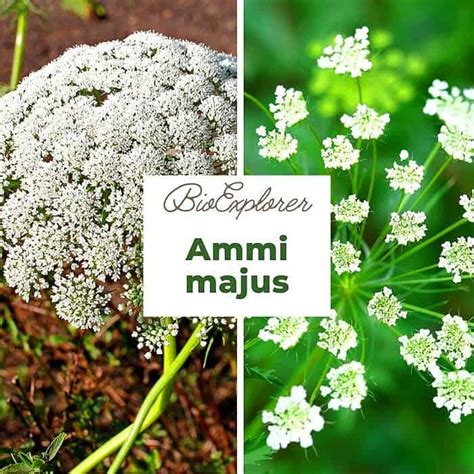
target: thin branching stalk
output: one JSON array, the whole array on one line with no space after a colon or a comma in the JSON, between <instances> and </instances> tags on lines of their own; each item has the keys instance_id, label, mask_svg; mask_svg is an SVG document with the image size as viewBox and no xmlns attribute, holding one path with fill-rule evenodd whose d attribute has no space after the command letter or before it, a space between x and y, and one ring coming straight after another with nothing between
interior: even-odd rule
<instances>
[{"instance_id":1,"label":"thin branching stalk","mask_svg":"<svg viewBox=\"0 0 474 474\"><path fill-rule=\"evenodd\" d=\"M275 124L275 120L274 120L273 116L268 109L262 102L252 95L246 92L244 92L244 97L254 103L257 107L261 109L273 124Z\"/></svg>"},{"instance_id":2,"label":"thin branching stalk","mask_svg":"<svg viewBox=\"0 0 474 474\"><path fill-rule=\"evenodd\" d=\"M11 73L10 88L12 90L16 89L21 77L21 70L23 61L27 28L28 20L28 6L26 1L24 1L19 3L18 7L16 35L15 39L15 43Z\"/></svg>"}]
</instances>

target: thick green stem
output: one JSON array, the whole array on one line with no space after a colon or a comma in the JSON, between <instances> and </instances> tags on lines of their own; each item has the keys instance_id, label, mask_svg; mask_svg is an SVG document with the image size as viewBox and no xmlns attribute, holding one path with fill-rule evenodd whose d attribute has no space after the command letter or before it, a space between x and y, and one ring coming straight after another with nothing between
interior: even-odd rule
<instances>
[{"instance_id":1,"label":"thick green stem","mask_svg":"<svg viewBox=\"0 0 474 474\"><path fill-rule=\"evenodd\" d=\"M25 1L18 8L17 26L16 33L15 43L11 73L10 86L10 90L15 90L20 80L21 73L21 69L23 61L28 19L28 7Z\"/></svg>"}]
</instances>

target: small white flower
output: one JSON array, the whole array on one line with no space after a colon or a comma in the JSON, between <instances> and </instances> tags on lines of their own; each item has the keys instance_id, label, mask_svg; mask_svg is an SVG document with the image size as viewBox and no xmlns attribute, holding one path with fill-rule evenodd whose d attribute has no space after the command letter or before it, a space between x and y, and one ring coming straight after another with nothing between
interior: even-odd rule
<instances>
[{"instance_id":1,"label":"small white flower","mask_svg":"<svg viewBox=\"0 0 474 474\"><path fill-rule=\"evenodd\" d=\"M303 317L273 317L269 318L265 327L259 331L258 337L264 341L271 341L278 345L281 349L286 350L295 346L301 337L308 329L308 321Z\"/></svg>"},{"instance_id":2,"label":"small white flower","mask_svg":"<svg viewBox=\"0 0 474 474\"><path fill-rule=\"evenodd\" d=\"M283 130L299 122L308 116L308 112L306 102L301 91L298 91L292 88L286 89L280 85L276 87L275 94L275 103L269 105L270 112L272 112L276 122L276 127L281 130Z\"/></svg>"},{"instance_id":3,"label":"small white flower","mask_svg":"<svg viewBox=\"0 0 474 474\"><path fill-rule=\"evenodd\" d=\"M471 198L467 195L462 195L459 200L459 204L464 207L465 211L463 214L463 218L464 218L470 222L474 222L474 190L472 190L471 193Z\"/></svg>"},{"instance_id":4,"label":"small white flower","mask_svg":"<svg viewBox=\"0 0 474 474\"><path fill-rule=\"evenodd\" d=\"M359 160L360 152L358 149L354 149L349 139L342 135L338 135L333 138L328 137L323 140L323 149L320 151L326 168L330 168L347 170Z\"/></svg>"},{"instance_id":5,"label":"small white flower","mask_svg":"<svg viewBox=\"0 0 474 474\"><path fill-rule=\"evenodd\" d=\"M368 217L369 211L369 203L364 200L359 200L356 195L349 195L347 199L343 199L337 204L332 206L332 212L334 213L336 221L343 222L354 223L352 224L360 223Z\"/></svg>"},{"instance_id":6,"label":"small white flower","mask_svg":"<svg viewBox=\"0 0 474 474\"><path fill-rule=\"evenodd\" d=\"M352 116L345 114L341 117L341 121L344 126L351 129L352 136L356 139L360 138L365 139L374 139L378 138L383 134L385 126L389 123L390 119L389 114L378 115L376 111L364 104L359 104L355 112Z\"/></svg>"},{"instance_id":7,"label":"small white flower","mask_svg":"<svg viewBox=\"0 0 474 474\"><path fill-rule=\"evenodd\" d=\"M415 242L420 240L425 236L427 227L424 223L426 219L425 213L423 212L406 211L401 214L394 212L391 215L390 225L391 227L391 232L386 236L385 240L386 242L397 241L397 244L404 246L411 242Z\"/></svg>"},{"instance_id":8,"label":"small white flower","mask_svg":"<svg viewBox=\"0 0 474 474\"><path fill-rule=\"evenodd\" d=\"M284 130L275 129L268 132L264 126L261 126L257 128L256 132L259 137L258 144L260 157L274 159L280 162L287 160L296 153L298 144L297 140Z\"/></svg>"},{"instance_id":9,"label":"small white flower","mask_svg":"<svg viewBox=\"0 0 474 474\"><path fill-rule=\"evenodd\" d=\"M348 350L357 346L357 333L352 326L343 320L333 318L323 318L321 322L321 326L324 330L319 335L318 346L328 351L336 357L342 360L346 359Z\"/></svg>"},{"instance_id":10,"label":"small white flower","mask_svg":"<svg viewBox=\"0 0 474 474\"><path fill-rule=\"evenodd\" d=\"M437 395L432 399L438 409L444 407L448 410L450 421L455 424L460 423L462 416L470 415L474 409L474 375L465 370L460 370L446 373L440 372L431 385L437 389Z\"/></svg>"},{"instance_id":11,"label":"small white flower","mask_svg":"<svg viewBox=\"0 0 474 474\"><path fill-rule=\"evenodd\" d=\"M409 158L409 154L407 150L403 149L402 151L401 149L399 156L402 162L408 159Z\"/></svg>"},{"instance_id":12,"label":"small white flower","mask_svg":"<svg viewBox=\"0 0 474 474\"><path fill-rule=\"evenodd\" d=\"M330 395L331 397L327 407L332 410L337 410L342 407L356 410L361 408L361 403L367 395L367 387L364 375L366 370L363 365L357 361L353 361L337 368L333 368L329 371L327 376L328 382L328 386L321 386L321 393L324 397Z\"/></svg>"},{"instance_id":13,"label":"small white flower","mask_svg":"<svg viewBox=\"0 0 474 474\"><path fill-rule=\"evenodd\" d=\"M373 63L368 59L369 53L369 47L370 43L368 37L368 29L366 26L356 29L354 36L344 38L340 35L336 35L334 45L325 47L323 51L323 55L317 61L319 67L323 69L334 69L336 74L350 74L353 78L361 76L363 72L371 69Z\"/></svg>"},{"instance_id":14,"label":"small white flower","mask_svg":"<svg viewBox=\"0 0 474 474\"><path fill-rule=\"evenodd\" d=\"M402 357L408 365L412 365L419 370L424 371L428 370L432 372L436 372L436 362L441 355L441 351L438 347L435 339L428 329L422 329L411 337L403 336L399 337L400 347L400 352Z\"/></svg>"},{"instance_id":15,"label":"small white flower","mask_svg":"<svg viewBox=\"0 0 474 474\"><path fill-rule=\"evenodd\" d=\"M350 242L344 243L339 241L335 241L332 246L331 257L336 273L341 274L347 272L352 273L359 272L361 260L360 261L361 251L355 248Z\"/></svg>"},{"instance_id":16,"label":"small white flower","mask_svg":"<svg viewBox=\"0 0 474 474\"><path fill-rule=\"evenodd\" d=\"M318 432L322 430L324 426L324 420L320 413L321 411L319 407L315 405L311 406L306 400L306 392L303 386L293 386L289 396L284 396L279 398L274 411L263 411L262 416L263 423L268 424L268 428L269 434L266 441L267 445L274 450L285 449L291 442L299 443L302 448L309 448L313 443L312 432Z\"/></svg>"},{"instance_id":17,"label":"small white flower","mask_svg":"<svg viewBox=\"0 0 474 474\"><path fill-rule=\"evenodd\" d=\"M452 242L447 241L442 244L442 250L438 265L438 267L443 268L449 273L453 275L453 283L460 283L462 279L461 277L463 273L469 275L474 274L474 238L470 237L459 237L456 241Z\"/></svg>"},{"instance_id":18,"label":"small white flower","mask_svg":"<svg viewBox=\"0 0 474 474\"><path fill-rule=\"evenodd\" d=\"M438 136L438 140L442 147L448 155L453 157L456 160L464 161L472 164L472 158L474 154L474 138L472 133L457 127L443 125Z\"/></svg>"},{"instance_id":19,"label":"small white flower","mask_svg":"<svg viewBox=\"0 0 474 474\"><path fill-rule=\"evenodd\" d=\"M436 332L438 344L439 347L449 360L454 363L456 368L460 369L465 367L467 359L471 358L474 341L474 336L469 330L468 324L465 320L458 316L451 316L449 314L443 317L443 324L441 330Z\"/></svg>"},{"instance_id":20,"label":"small white flower","mask_svg":"<svg viewBox=\"0 0 474 474\"><path fill-rule=\"evenodd\" d=\"M392 189L397 190L401 189L408 194L412 194L420 188L424 173L424 169L422 165L418 165L414 160L410 160L407 164L400 165L394 161L392 168L386 168L387 178L389 180L389 184ZM408 157L408 152L405 150L401 150L400 157L402 161L406 160Z\"/></svg>"},{"instance_id":21,"label":"small white flower","mask_svg":"<svg viewBox=\"0 0 474 474\"><path fill-rule=\"evenodd\" d=\"M399 318L405 319L407 315L407 312L403 310L401 304L390 288L384 287L381 291L374 294L368 304L368 315L374 317L378 320L381 321L390 326L394 326Z\"/></svg>"}]
</instances>

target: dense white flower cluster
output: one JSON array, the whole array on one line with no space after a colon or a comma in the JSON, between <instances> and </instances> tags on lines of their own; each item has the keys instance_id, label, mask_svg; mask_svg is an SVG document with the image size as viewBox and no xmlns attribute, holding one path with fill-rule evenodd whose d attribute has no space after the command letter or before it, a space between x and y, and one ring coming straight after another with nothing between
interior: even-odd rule
<instances>
[{"instance_id":1,"label":"dense white flower cluster","mask_svg":"<svg viewBox=\"0 0 474 474\"><path fill-rule=\"evenodd\" d=\"M284 130L275 129L268 131L264 125L257 128L256 132L259 137L258 142L260 157L274 159L280 162L288 159L297 152L298 140Z\"/></svg>"},{"instance_id":2,"label":"dense white flower cluster","mask_svg":"<svg viewBox=\"0 0 474 474\"><path fill-rule=\"evenodd\" d=\"M346 128L350 128L352 136L356 139L362 138L363 139L377 139L383 134L385 127L389 122L390 118L389 114L379 115L376 111L364 104L359 104L357 107L355 112L352 116L345 114L341 117L341 122Z\"/></svg>"},{"instance_id":3,"label":"dense white flower cluster","mask_svg":"<svg viewBox=\"0 0 474 474\"><path fill-rule=\"evenodd\" d=\"M328 408L334 410L341 408L348 408L352 410L356 410L361 408L361 403L365 398L367 394L367 387L365 379L365 368L359 361L353 361L336 368L332 368L328 373L327 377L329 385L321 387L321 393L324 397L330 395L331 398L328 404Z\"/></svg>"},{"instance_id":4,"label":"dense white flower cluster","mask_svg":"<svg viewBox=\"0 0 474 474\"><path fill-rule=\"evenodd\" d=\"M384 287L381 291L374 294L368 304L368 315L374 317L378 320L390 326L394 326L399 318L405 319L407 315L407 312L403 310L401 304L390 288Z\"/></svg>"},{"instance_id":5,"label":"dense white flower cluster","mask_svg":"<svg viewBox=\"0 0 474 474\"><path fill-rule=\"evenodd\" d=\"M352 78L360 77L362 73L371 69L372 65L371 61L368 59L370 42L368 36L369 30L366 26L356 29L354 36L350 36L345 38L340 35L335 36L334 45L325 47L323 51L323 55L317 61L319 67L323 69L334 69L335 74L350 74Z\"/></svg>"},{"instance_id":6,"label":"dense white flower cluster","mask_svg":"<svg viewBox=\"0 0 474 474\"><path fill-rule=\"evenodd\" d=\"M432 385L437 389L437 394L433 399L437 408L441 408L445 407L448 411L450 420L455 424L460 423L462 416L470 415L474 409L474 375L465 370L445 373L439 372Z\"/></svg>"},{"instance_id":7,"label":"dense white flower cluster","mask_svg":"<svg viewBox=\"0 0 474 474\"><path fill-rule=\"evenodd\" d=\"M449 315L443 316L443 324L441 330L436 332L438 346L450 361L454 363L456 368L460 369L465 367L467 359L469 359L472 355L474 343L474 336L469 330L468 323L462 317Z\"/></svg>"},{"instance_id":8,"label":"dense white flower cluster","mask_svg":"<svg viewBox=\"0 0 474 474\"><path fill-rule=\"evenodd\" d=\"M402 190L408 194L412 194L420 188L424 173L424 169L422 165L418 165L415 160L409 160L408 164L399 164L394 162L392 168L386 168L385 170L390 187L395 190ZM400 157L401 161L405 161L408 157L408 153L405 149L400 152Z\"/></svg>"},{"instance_id":9,"label":"dense white flower cluster","mask_svg":"<svg viewBox=\"0 0 474 474\"><path fill-rule=\"evenodd\" d=\"M117 282L127 281L126 291L141 284L142 198L142 183L144 174L234 174L236 166L236 58L186 41L170 39L154 33L135 33L124 40L73 48L51 63L23 80L17 90L0 98L0 243L5 259L4 272L7 283L26 299L48 289L58 315L80 328L98 329L111 306L112 294L123 294ZM161 331L154 333L148 324L138 337L145 346L145 333L150 335L150 341L160 341Z\"/></svg>"},{"instance_id":10,"label":"dense white flower cluster","mask_svg":"<svg viewBox=\"0 0 474 474\"><path fill-rule=\"evenodd\" d=\"M272 317L268 319L265 327L259 331L258 337L264 341L271 341L278 345L281 349L286 350L295 346L302 336L308 329L308 321L303 317Z\"/></svg>"},{"instance_id":11,"label":"dense white flower cluster","mask_svg":"<svg viewBox=\"0 0 474 474\"><path fill-rule=\"evenodd\" d=\"M458 128L443 125L438 136L438 140L447 154L451 156L456 160L464 161L472 164L472 158L474 155L474 136L465 130Z\"/></svg>"},{"instance_id":12,"label":"dense white flower cluster","mask_svg":"<svg viewBox=\"0 0 474 474\"><path fill-rule=\"evenodd\" d=\"M301 386L293 386L289 396L283 396L278 399L274 412L263 410L262 417L263 423L268 424L268 428L269 434L266 441L267 445L274 450L285 449L291 443L299 443L302 448L309 448L313 443L312 432L318 432L322 430L324 426L324 420L320 413L321 411L319 407L315 405L311 406L306 400L306 390Z\"/></svg>"},{"instance_id":13,"label":"dense white flower cluster","mask_svg":"<svg viewBox=\"0 0 474 474\"><path fill-rule=\"evenodd\" d=\"M427 227L424 223L426 219L426 214L422 212L407 211L400 214L395 212L391 213L391 221L390 219L391 232L387 234L385 241L387 242L396 241L398 245L406 246L409 243L419 241L425 236Z\"/></svg>"},{"instance_id":14,"label":"dense white flower cluster","mask_svg":"<svg viewBox=\"0 0 474 474\"><path fill-rule=\"evenodd\" d=\"M298 91L292 88L287 89L280 85L276 87L275 94L275 103L269 104L269 109L272 113L275 119L277 128L283 130L294 125L307 117L308 113L306 102L301 91Z\"/></svg>"},{"instance_id":15,"label":"dense white flower cluster","mask_svg":"<svg viewBox=\"0 0 474 474\"><path fill-rule=\"evenodd\" d=\"M438 267L443 268L449 273L453 275L453 283L460 283L462 280L462 274L470 275L474 275L474 238L461 236L456 241L452 242L447 241L442 244L442 250L439 261Z\"/></svg>"},{"instance_id":16,"label":"dense white flower cluster","mask_svg":"<svg viewBox=\"0 0 474 474\"><path fill-rule=\"evenodd\" d=\"M464 209L465 211L463 214L463 218L464 218L470 222L474 222L474 190L472 190L471 193L471 197L465 194L460 196L459 203Z\"/></svg>"},{"instance_id":17,"label":"dense white flower cluster","mask_svg":"<svg viewBox=\"0 0 474 474\"><path fill-rule=\"evenodd\" d=\"M328 137L323 140L323 148L320 152L326 168L330 168L348 170L353 165L359 161L360 151L354 148L349 139L342 135L338 135L334 138Z\"/></svg>"},{"instance_id":18,"label":"dense white flower cluster","mask_svg":"<svg viewBox=\"0 0 474 474\"><path fill-rule=\"evenodd\" d=\"M400 350L401 355L408 365L413 365L417 370L425 371L436 372L437 368L436 363L441 354L441 351L437 344L436 340L428 329L422 329L411 337L403 336L399 337L399 341L401 345Z\"/></svg>"},{"instance_id":19,"label":"dense white flower cluster","mask_svg":"<svg viewBox=\"0 0 474 474\"><path fill-rule=\"evenodd\" d=\"M337 204L332 206L332 212L334 213L336 221L356 224L361 222L368 217L369 211L369 203L364 200L359 200L356 195L353 194L342 200Z\"/></svg>"},{"instance_id":20,"label":"dense white flower cluster","mask_svg":"<svg viewBox=\"0 0 474 474\"><path fill-rule=\"evenodd\" d=\"M355 248L351 242L344 243L339 241L334 241L332 245L331 258L337 274L339 275L346 272L352 273L360 271L360 266L361 260L360 261L361 251Z\"/></svg>"},{"instance_id":21,"label":"dense white flower cluster","mask_svg":"<svg viewBox=\"0 0 474 474\"><path fill-rule=\"evenodd\" d=\"M345 321L334 317L327 318L323 318L320 325L324 330L319 335L317 346L318 346L328 351L340 360L345 360L347 356L347 352L351 349L357 347L357 333L351 325Z\"/></svg>"}]
</instances>

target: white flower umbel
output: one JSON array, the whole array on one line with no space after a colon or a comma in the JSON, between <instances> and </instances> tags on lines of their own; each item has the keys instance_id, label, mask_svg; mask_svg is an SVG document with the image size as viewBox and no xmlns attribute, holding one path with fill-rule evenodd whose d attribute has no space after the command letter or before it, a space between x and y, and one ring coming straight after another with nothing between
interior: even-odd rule
<instances>
[{"instance_id":1,"label":"white flower umbel","mask_svg":"<svg viewBox=\"0 0 474 474\"><path fill-rule=\"evenodd\" d=\"M275 103L269 105L269 109L272 113L275 119L277 128L283 130L294 125L303 120L308 116L308 112L306 102L301 91L298 91L292 88L286 89L280 85L276 87L275 94Z\"/></svg>"},{"instance_id":2,"label":"white flower umbel","mask_svg":"<svg viewBox=\"0 0 474 474\"><path fill-rule=\"evenodd\" d=\"M26 299L46 291L51 294L58 316L81 328L99 329L104 316L110 313L112 292L124 299L123 306L134 315L142 309L127 299L126 292L141 285L143 182L144 175L183 174L233 174L236 167L236 106L237 90L235 58L186 41L171 39L151 32L134 34L123 40L72 48L51 63L24 79L16 90L0 98L0 190L8 185L8 192L0 202L0 245L4 250L5 263L4 272L7 283ZM117 289L119 280L127 283L127 290Z\"/></svg>"},{"instance_id":3,"label":"white flower umbel","mask_svg":"<svg viewBox=\"0 0 474 474\"><path fill-rule=\"evenodd\" d=\"M437 390L437 394L433 399L437 408L441 408L445 407L449 413L449 418L451 422L456 424L461 422L461 418L471 414L474 409L474 375L465 370L461 370L445 373L440 371L432 384Z\"/></svg>"},{"instance_id":4,"label":"white flower umbel","mask_svg":"<svg viewBox=\"0 0 474 474\"><path fill-rule=\"evenodd\" d=\"M269 318L265 327L259 331L258 337L264 341L271 341L278 345L281 349L286 350L295 346L302 336L308 330L308 321L303 317L273 317Z\"/></svg>"},{"instance_id":5,"label":"white flower umbel","mask_svg":"<svg viewBox=\"0 0 474 474\"><path fill-rule=\"evenodd\" d=\"M409 243L419 241L425 236L427 227L424 223L426 219L426 214L423 212L406 211L401 214L395 212L391 213L391 221L390 219L391 232L387 234L385 241L388 242L396 241L398 245L406 246Z\"/></svg>"},{"instance_id":6,"label":"white flower umbel","mask_svg":"<svg viewBox=\"0 0 474 474\"><path fill-rule=\"evenodd\" d=\"M379 115L376 111L364 104L359 104L355 112L352 116L345 114L341 117L341 121L344 126L351 129L352 136L356 139L362 138L363 139L374 139L378 138L383 134L385 127L389 122L390 118L389 114Z\"/></svg>"},{"instance_id":7,"label":"white flower umbel","mask_svg":"<svg viewBox=\"0 0 474 474\"><path fill-rule=\"evenodd\" d=\"M442 147L448 155L453 157L456 160L464 161L472 164L472 158L474 155L474 137L472 133L455 126L449 126L443 125L438 136L438 140Z\"/></svg>"},{"instance_id":8,"label":"white flower umbel","mask_svg":"<svg viewBox=\"0 0 474 474\"><path fill-rule=\"evenodd\" d=\"M276 406L273 412L264 410L262 414L262 419L263 423L269 425L268 430L269 434L265 443L274 451L287 448L290 443L299 443L302 448L308 448L313 444L312 433L321 431L324 426L324 420L320 413L321 411L319 407L315 405L311 406L306 400L306 392L303 386L293 386L289 396L283 396L278 399Z\"/></svg>"},{"instance_id":9,"label":"white flower umbel","mask_svg":"<svg viewBox=\"0 0 474 474\"><path fill-rule=\"evenodd\" d=\"M170 344L169 337L178 335L179 325L178 320L172 320L166 323L163 322L162 318L149 318L145 319L142 319L141 324L137 325L136 329L131 336L137 339L137 347L140 349L146 349L145 358L150 359L154 353L159 355L163 353L163 347Z\"/></svg>"},{"instance_id":10,"label":"white flower umbel","mask_svg":"<svg viewBox=\"0 0 474 474\"><path fill-rule=\"evenodd\" d=\"M331 169L339 169L348 170L353 165L359 161L360 151L354 148L349 140L344 135L338 135L333 138L328 137L323 140L323 149L321 150L321 154L325 167Z\"/></svg>"},{"instance_id":11,"label":"white flower umbel","mask_svg":"<svg viewBox=\"0 0 474 474\"><path fill-rule=\"evenodd\" d=\"M331 399L328 404L328 409L337 410L341 408L348 408L352 410L356 410L361 408L361 403L365 398L367 394L367 387L365 379L365 368L359 361L353 361L337 368L333 368L327 373L328 385L321 387L321 395L327 397L329 394Z\"/></svg>"},{"instance_id":12,"label":"white flower umbel","mask_svg":"<svg viewBox=\"0 0 474 474\"><path fill-rule=\"evenodd\" d=\"M442 249L438 265L438 267L443 268L449 273L452 274L454 283L460 283L462 280L462 275L474 275L474 237L459 237L456 241L452 242L447 241L442 244Z\"/></svg>"},{"instance_id":13,"label":"white flower umbel","mask_svg":"<svg viewBox=\"0 0 474 474\"><path fill-rule=\"evenodd\" d=\"M264 158L274 159L280 162L284 161L288 159L297 152L298 142L297 140L284 130L275 129L268 131L263 125L257 128L256 132L259 137L258 142L260 156Z\"/></svg>"},{"instance_id":14,"label":"white flower umbel","mask_svg":"<svg viewBox=\"0 0 474 474\"><path fill-rule=\"evenodd\" d=\"M347 352L351 349L357 347L357 333L353 327L348 323L346 321L334 318L323 318L320 325L324 330L319 335L318 346L328 351L340 360L345 360L347 356Z\"/></svg>"},{"instance_id":15,"label":"white flower umbel","mask_svg":"<svg viewBox=\"0 0 474 474\"><path fill-rule=\"evenodd\" d=\"M369 203L364 200L359 200L356 195L351 195L346 198L341 200L338 204L332 206L332 211L334 214L336 221L356 224L361 222L368 217L369 211Z\"/></svg>"},{"instance_id":16,"label":"white flower umbel","mask_svg":"<svg viewBox=\"0 0 474 474\"><path fill-rule=\"evenodd\" d=\"M410 160L407 164L399 164L394 162L392 168L385 168L387 178L389 182L390 187L395 190L402 190L407 194L412 194L420 188L424 173L424 169L422 165L418 165L414 160ZM407 150L402 150L400 153L400 158L403 163L409 156Z\"/></svg>"},{"instance_id":17,"label":"white flower umbel","mask_svg":"<svg viewBox=\"0 0 474 474\"><path fill-rule=\"evenodd\" d=\"M417 369L423 371L429 371L433 373L437 372L437 368L436 363L441 354L441 352L434 337L428 329L422 329L411 337L403 336L399 337L400 347L400 352L402 357L408 365L412 365Z\"/></svg>"},{"instance_id":18,"label":"white flower umbel","mask_svg":"<svg viewBox=\"0 0 474 474\"><path fill-rule=\"evenodd\" d=\"M471 197L465 194L460 196L459 203L464 209L465 211L463 214L463 218L464 218L470 222L474 222L474 190L472 190L471 193Z\"/></svg>"},{"instance_id":19,"label":"white flower umbel","mask_svg":"<svg viewBox=\"0 0 474 474\"><path fill-rule=\"evenodd\" d=\"M323 55L317 61L318 66L323 69L334 69L335 74L350 74L352 78L360 77L364 71L370 70L372 66L371 62L368 58L370 52L369 49L370 44L368 36L369 30L366 26L356 29L354 36L350 36L345 38L340 35L336 36L333 45L325 47L323 51Z\"/></svg>"},{"instance_id":20,"label":"white flower umbel","mask_svg":"<svg viewBox=\"0 0 474 474\"><path fill-rule=\"evenodd\" d=\"M443 316L443 324L441 330L436 332L437 339L439 347L448 359L456 365L454 366L458 369L464 368L467 360L471 357L474 344L474 336L469 330L468 323L462 317L449 315Z\"/></svg>"},{"instance_id":21,"label":"white flower umbel","mask_svg":"<svg viewBox=\"0 0 474 474\"><path fill-rule=\"evenodd\" d=\"M407 315L407 312L403 310L401 304L390 288L384 287L381 291L374 294L368 304L368 315L374 317L378 320L390 326L394 326L399 318L405 319Z\"/></svg>"},{"instance_id":22,"label":"white flower umbel","mask_svg":"<svg viewBox=\"0 0 474 474\"><path fill-rule=\"evenodd\" d=\"M331 257L336 273L341 274L347 272L352 273L360 271L360 266L361 260L360 261L361 251L355 248L350 242L344 243L339 241L335 241L332 246Z\"/></svg>"}]
</instances>

